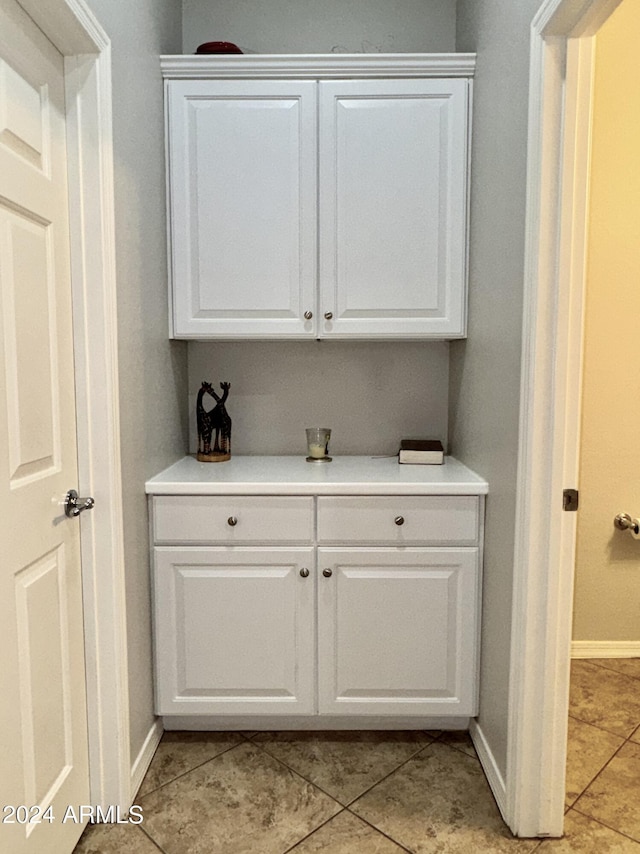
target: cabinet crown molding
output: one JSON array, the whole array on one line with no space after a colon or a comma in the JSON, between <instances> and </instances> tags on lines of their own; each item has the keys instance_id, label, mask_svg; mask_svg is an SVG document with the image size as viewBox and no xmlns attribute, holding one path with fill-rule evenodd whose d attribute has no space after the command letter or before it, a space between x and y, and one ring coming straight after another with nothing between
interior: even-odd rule
<instances>
[{"instance_id":1,"label":"cabinet crown molding","mask_svg":"<svg viewBox=\"0 0 640 854\"><path fill-rule=\"evenodd\" d=\"M457 53L397 54L337 54L211 55L168 55L160 57L162 76L169 79L190 79L249 78L253 79L290 78L303 79L355 77L359 78L460 77L472 77L475 71L476 53Z\"/></svg>"}]
</instances>

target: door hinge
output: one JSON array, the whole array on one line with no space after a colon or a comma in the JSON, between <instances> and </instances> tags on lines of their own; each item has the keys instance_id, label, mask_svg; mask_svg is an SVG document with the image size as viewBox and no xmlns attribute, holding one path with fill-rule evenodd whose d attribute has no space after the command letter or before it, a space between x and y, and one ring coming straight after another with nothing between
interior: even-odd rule
<instances>
[{"instance_id":1,"label":"door hinge","mask_svg":"<svg viewBox=\"0 0 640 854\"><path fill-rule=\"evenodd\" d=\"M563 489L563 511L577 511L579 503L579 494L577 489Z\"/></svg>"}]
</instances>

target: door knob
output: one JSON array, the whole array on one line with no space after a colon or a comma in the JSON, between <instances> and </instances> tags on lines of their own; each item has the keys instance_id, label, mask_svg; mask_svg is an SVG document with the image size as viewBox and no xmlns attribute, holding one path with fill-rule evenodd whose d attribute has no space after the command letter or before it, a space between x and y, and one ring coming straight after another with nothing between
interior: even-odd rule
<instances>
[{"instance_id":1,"label":"door knob","mask_svg":"<svg viewBox=\"0 0 640 854\"><path fill-rule=\"evenodd\" d=\"M299 573L301 577L306 578L309 576L309 569L305 567L300 569L300 573Z\"/></svg>"},{"instance_id":2,"label":"door knob","mask_svg":"<svg viewBox=\"0 0 640 854\"><path fill-rule=\"evenodd\" d=\"M328 311L324 313L324 318L327 320L331 320L333 317L333 313L330 311Z\"/></svg>"},{"instance_id":3,"label":"door knob","mask_svg":"<svg viewBox=\"0 0 640 854\"><path fill-rule=\"evenodd\" d=\"M236 526L238 521L236 516L230 516L227 521L228 525L232 527Z\"/></svg>"},{"instance_id":4,"label":"door knob","mask_svg":"<svg viewBox=\"0 0 640 854\"><path fill-rule=\"evenodd\" d=\"M614 519L614 525L619 530L629 530L633 535L638 536L640 533L640 520L633 518L627 513L619 513Z\"/></svg>"},{"instance_id":5,"label":"door knob","mask_svg":"<svg viewBox=\"0 0 640 854\"><path fill-rule=\"evenodd\" d=\"M82 512L93 508L95 504L95 501L93 497L87 497L85 498L79 497L76 490L71 489L66 493L64 506L65 508L65 515L70 518L77 517Z\"/></svg>"},{"instance_id":6,"label":"door knob","mask_svg":"<svg viewBox=\"0 0 640 854\"><path fill-rule=\"evenodd\" d=\"M307 320L311 320L313 316L313 315L312 311L308 310L304 312L304 318Z\"/></svg>"},{"instance_id":7,"label":"door knob","mask_svg":"<svg viewBox=\"0 0 640 854\"><path fill-rule=\"evenodd\" d=\"M323 569L323 576L328 578L332 576L332 569L328 568L324 568L326 569Z\"/></svg>"}]
</instances>

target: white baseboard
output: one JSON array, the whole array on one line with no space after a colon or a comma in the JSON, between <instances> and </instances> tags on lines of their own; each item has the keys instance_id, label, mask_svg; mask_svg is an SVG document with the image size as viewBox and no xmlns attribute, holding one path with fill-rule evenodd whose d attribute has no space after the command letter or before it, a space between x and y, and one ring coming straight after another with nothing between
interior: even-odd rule
<instances>
[{"instance_id":1,"label":"white baseboard","mask_svg":"<svg viewBox=\"0 0 640 854\"><path fill-rule=\"evenodd\" d=\"M471 719L469 727L469 732L485 775L492 791L501 814L506 823L506 807L507 803L506 790L504 779L498 767L490 747L479 724L476 719Z\"/></svg>"},{"instance_id":2,"label":"white baseboard","mask_svg":"<svg viewBox=\"0 0 640 854\"><path fill-rule=\"evenodd\" d=\"M467 731L470 721L469 717L416 717L365 715L367 716L307 715L276 716L256 715L233 716L229 715L193 715L177 716L169 715L162 718L165 731L179 730L194 731L291 731L310 730L314 731L331 730L450 730Z\"/></svg>"},{"instance_id":3,"label":"white baseboard","mask_svg":"<svg viewBox=\"0 0 640 854\"><path fill-rule=\"evenodd\" d=\"M576 659L601 658L635 658L640 657L640 641L573 641L571 647L571 658Z\"/></svg>"},{"instance_id":4,"label":"white baseboard","mask_svg":"<svg viewBox=\"0 0 640 854\"><path fill-rule=\"evenodd\" d=\"M162 737L164 731L161 719L157 718L149 731L140 751L131 768L131 802L133 803Z\"/></svg>"}]
</instances>

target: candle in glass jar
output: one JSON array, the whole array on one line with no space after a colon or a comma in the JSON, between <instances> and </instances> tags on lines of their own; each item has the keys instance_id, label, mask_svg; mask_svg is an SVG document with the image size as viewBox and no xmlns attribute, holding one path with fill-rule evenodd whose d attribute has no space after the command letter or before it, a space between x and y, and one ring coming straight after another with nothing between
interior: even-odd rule
<instances>
[{"instance_id":1,"label":"candle in glass jar","mask_svg":"<svg viewBox=\"0 0 640 854\"><path fill-rule=\"evenodd\" d=\"M308 447L309 455L314 458L323 458L326 454L326 446L320 444L310 443Z\"/></svg>"},{"instance_id":2,"label":"candle in glass jar","mask_svg":"<svg viewBox=\"0 0 640 854\"><path fill-rule=\"evenodd\" d=\"M328 456L328 445L331 434L330 428L307 428L306 432L308 455L309 461L319 460L326 461L330 459Z\"/></svg>"}]
</instances>

